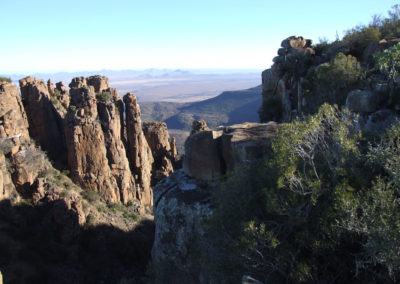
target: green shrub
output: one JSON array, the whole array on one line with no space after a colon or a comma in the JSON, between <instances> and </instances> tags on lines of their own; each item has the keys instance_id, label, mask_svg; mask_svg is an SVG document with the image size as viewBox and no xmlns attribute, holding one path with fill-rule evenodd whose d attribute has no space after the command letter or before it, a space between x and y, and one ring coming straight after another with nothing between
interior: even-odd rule
<instances>
[{"instance_id":1,"label":"green shrub","mask_svg":"<svg viewBox=\"0 0 400 284\"><path fill-rule=\"evenodd\" d=\"M5 77L0 77L0 82L4 82L11 83L12 82L11 78Z\"/></svg>"},{"instance_id":2,"label":"green shrub","mask_svg":"<svg viewBox=\"0 0 400 284\"><path fill-rule=\"evenodd\" d=\"M315 94L321 97L317 97L315 102L320 105L325 102L342 105L346 98L348 89L352 89L360 80L361 72L361 68L359 63L355 57L341 53L338 53L334 59L327 63L322 64L313 70L313 80L315 87ZM321 100L321 104L317 102Z\"/></svg>"},{"instance_id":3,"label":"green shrub","mask_svg":"<svg viewBox=\"0 0 400 284\"><path fill-rule=\"evenodd\" d=\"M354 282L386 283L397 280L400 275L400 233L399 229L400 207L400 124L391 129L380 143L367 147L360 133L354 131L355 118L349 113L324 104L316 114L308 117L303 121L295 121L281 125L271 143L272 150L266 157L264 163L248 169L241 169L228 178L226 182L215 190L213 197L216 206L213 217L208 223L208 233L210 240L210 252L214 258L209 261L210 269L216 278L234 282L246 274L266 283L331 282L343 283Z\"/></svg>"},{"instance_id":4,"label":"green shrub","mask_svg":"<svg viewBox=\"0 0 400 284\"><path fill-rule=\"evenodd\" d=\"M96 93L96 97L99 101L103 102L107 102L112 101L113 98L110 92L102 92L100 93Z\"/></svg>"},{"instance_id":5,"label":"green shrub","mask_svg":"<svg viewBox=\"0 0 400 284\"><path fill-rule=\"evenodd\" d=\"M90 189L87 189L83 191L82 194L85 199L91 203L94 203L100 201L100 195L96 192Z\"/></svg>"}]
</instances>

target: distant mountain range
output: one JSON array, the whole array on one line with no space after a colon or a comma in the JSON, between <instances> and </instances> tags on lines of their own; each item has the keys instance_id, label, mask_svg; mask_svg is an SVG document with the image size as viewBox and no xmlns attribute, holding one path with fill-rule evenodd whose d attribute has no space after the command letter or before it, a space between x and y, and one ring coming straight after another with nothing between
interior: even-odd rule
<instances>
[{"instance_id":1,"label":"distant mountain range","mask_svg":"<svg viewBox=\"0 0 400 284\"><path fill-rule=\"evenodd\" d=\"M226 91L213 98L201 101L189 103L157 102L141 102L142 119L145 121L162 121L166 122L169 129L177 129L190 131L193 120L204 119L211 128L221 125L227 125L244 122L258 122L259 118L257 112L261 105L262 98L261 93L261 85L247 90L230 91Z\"/></svg>"},{"instance_id":2,"label":"distant mountain range","mask_svg":"<svg viewBox=\"0 0 400 284\"><path fill-rule=\"evenodd\" d=\"M162 121L166 122L171 135L176 137L178 150L181 153L183 153L183 144L191 129L193 120L204 119L209 127L212 128L222 125L228 125L245 122L259 122L258 112L262 102L262 90L261 85L250 89L231 91L226 91L213 98L201 101L186 103L162 102L141 102L140 106L143 121Z\"/></svg>"}]
</instances>

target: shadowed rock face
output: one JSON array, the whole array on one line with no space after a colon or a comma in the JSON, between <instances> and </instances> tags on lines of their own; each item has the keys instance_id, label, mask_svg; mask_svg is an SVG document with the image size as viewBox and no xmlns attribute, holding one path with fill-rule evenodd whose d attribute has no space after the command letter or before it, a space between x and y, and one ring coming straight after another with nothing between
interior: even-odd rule
<instances>
[{"instance_id":1,"label":"shadowed rock face","mask_svg":"<svg viewBox=\"0 0 400 284\"><path fill-rule=\"evenodd\" d=\"M23 104L27 114L29 125L29 132L32 138L40 145L43 150L47 152L51 160L56 161L61 165L65 164L66 158L66 147L65 143L62 119L56 110L50 99L50 95L46 84L42 80L38 80L32 77L26 77L26 78L19 80Z\"/></svg>"},{"instance_id":2,"label":"shadowed rock face","mask_svg":"<svg viewBox=\"0 0 400 284\"><path fill-rule=\"evenodd\" d=\"M162 122L144 122L142 128L143 128L143 132L149 145L151 149L154 160L152 173L153 185L164 178L170 175L170 174L174 169L174 164L176 155L176 146L169 141L169 135L166 123ZM171 143L174 148L175 146L175 149L171 148Z\"/></svg>"},{"instance_id":3,"label":"shadowed rock face","mask_svg":"<svg viewBox=\"0 0 400 284\"><path fill-rule=\"evenodd\" d=\"M274 136L277 126L276 122L271 122L266 124L254 123L246 123L219 128L215 130L208 130L202 131L190 136L185 143L185 158L183 162L183 169L187 175L203 180L211 180L219 177L228 171L232 171L236 168L243 165L247 165L262 157L268 151L270 138Z\"/></svg>"},{"instance_id":4,"label":"shadowed rock face","mask_svg":"<svg viewBox=\"0 0 400 284\"><path fill-rule=\"evenodd\" d=\"M150 186L151 182L151 174L153 161L153 157L149 146L143 133L142 128L140 114L140 109L134 94L128 93L123 98L126 110L126 125L127 141L128 157L131 167L131 169L135 176L135 178L140 189L140 199L147 204L152 204L152 190Z\"/></svg>"},{"instance_id":5,"label":"shadowed rock face","mask_svg":"<svg viewBox=\"0 0 400 284\"><path fill-rule=\"evenodd\" d=\"M120 202L120 195L117 184L108 164L107 154L105 146L105 140L101 125L98 119L97 104L96 98L93 87L82 87L80 88L71 88L70 91L72 108L70 107L66 117L66 126L65 133L68 151L68 163L72 180L86 189L91 189L98 192L106 202Z\"/></svg>"}]
</instances>

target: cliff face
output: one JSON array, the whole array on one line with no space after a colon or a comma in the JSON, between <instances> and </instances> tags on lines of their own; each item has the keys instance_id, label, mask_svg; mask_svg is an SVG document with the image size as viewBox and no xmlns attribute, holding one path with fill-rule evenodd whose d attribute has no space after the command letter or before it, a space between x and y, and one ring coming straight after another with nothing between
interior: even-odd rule
<instances>
[{"instance_id":1,"label":"cliff face","mask_svg":"<svg viewBox=\"0 0 400 284\"><path fill-rule=\"evenodd\" d=\"M66 147L65 143L62 118L56 110L54 105L52 104L51 99L47 85L42 80L38 80L32 77L28 77L20 80L20 86L23 104L26 111L29 123L29 132L32 138L40 145L43 150L48 152L50 159L65 165L66 157Z\"/></svg>"},{"instance_id":2,"label":"cliff face","mask_svg":"<svg viewBox=\"0 0 400 284\"><path fill-rule=\"evenodd\" d=\"M172 172L176 148L171 149L168 132L165 125L161 127L146 128L147 136L155 148L150 148L142 129L139 107L134 94L127 94L124 99L125 103L120 98L117 91L109 86L109 79L103 76L96 75L89 77L76 77L71 80L69 93L66 86L61 82L54 84L49 80L46 85L42 80L29 77L20 80L20 85L24 107L18 106L22 111L26 108L30 135L35 139L42 149L48 152L49 156L59 168L69 168L72 180L84 188L99 192L104 201L112 203L121 202L126 204L130 201L137 200L144 206L152 205L152 184L167 176ZM29 138L26 130L28 124L26 122L24 135ZM153 154L156 158L156 163L153 168ZM2 128L8 131L6 123ZM18 118L12 117L14 121Z\"/></svg>"},{"instance_id":3,"label":"cliff face","mask_svg":"<svg viewBox=\"0 0 400 284\"><path fill-rule=\"evenodd\" d=\"M119 108L114 100L120 100L116 92L116 96L107 101L98 101L97 106L100 121L103 131L105 139L105 144L107 151L107 157L109 166L112 174L118 184L120 199L124 204L131 200L140 199L134 177L131 172L126 150L121 136L122 130Z\"/></svg>"},{"instance_id":4,"label":"cliff face","mask_svg":"<svg viewBox=\"0 0 400 284\"><path fill-rule=\"evenodd\" d=\"M127 93L123 98L126 110L126 125L127 141L128 157L131 167L131 169L135 176L136 181L139 187L138 196L144 203L152 205L153 201L151 185L151 178L152 164L154 161L151 150L143 133L140 115L140 109L135 96L131 93Z\"/></svg>"},{"instance_id":5,"label":"cliff face","mask_svg":"<svg viewBox=\"0 0 400 284\"><path fill-rule=\"evenodd\" d=\"M70 171L72 180L84 188L93 190L99 193L106 202L118 202L120 197L116 181L111 172L108 163L106 152L104 135L98 117L96 96L93 88L84 86L79 88L71 88L70 92L71 96L71 106L66 117L66 126L65 133L68 151L68 164Z\"/></svg>"},{"instance_id":6,"label":"cliff face","mask_svg":"<svg viewBox=\"0 0 400 284\"><path fill-rule=\"evenodd\" d=\"M170 175L174 170L174 166L175 160L177 153L176 146L172 140L170 141L169 135L166 123L162 122L147 122L143 124L143 132L151 150L154 160L152 171L152 184L155 184L164 178Z\"/></svg>"}]
</instances>

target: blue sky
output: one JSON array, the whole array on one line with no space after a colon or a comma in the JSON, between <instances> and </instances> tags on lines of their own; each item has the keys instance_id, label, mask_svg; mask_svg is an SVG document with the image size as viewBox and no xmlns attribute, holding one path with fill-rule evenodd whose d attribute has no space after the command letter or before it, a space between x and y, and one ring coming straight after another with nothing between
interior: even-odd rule
<instances>
[{"instance_id":1,"label":"blue sky","mask_svg":"<svg viewBox=\"0 0 400 284\"><path fill-rule=\"evenodd\" d=\"M204 0L200 1L166 0L108 0L86 1L0 0L0 24L2 28L0 35L0 73L66 71L114 69L173 68L241 68L263 69L268 68L282 40L290 35L301 35L316 42L323 37L333 40L337 32L342 37L343 31L363 23L367 24L375 13L386 17L389 8L400 1L378 0L295 1L229 0Z\"/></svg>"}]
</instances>

